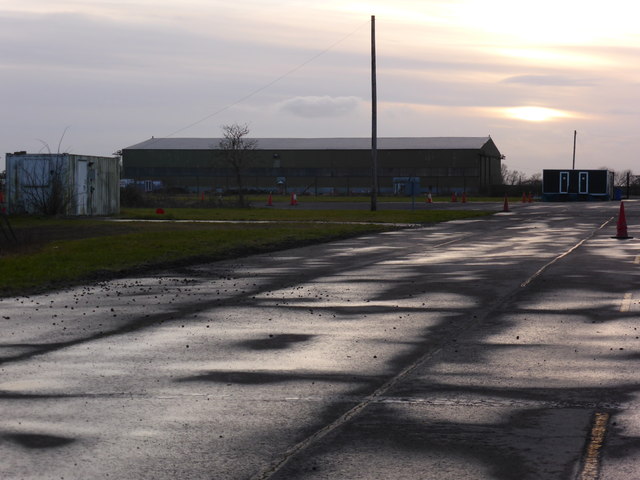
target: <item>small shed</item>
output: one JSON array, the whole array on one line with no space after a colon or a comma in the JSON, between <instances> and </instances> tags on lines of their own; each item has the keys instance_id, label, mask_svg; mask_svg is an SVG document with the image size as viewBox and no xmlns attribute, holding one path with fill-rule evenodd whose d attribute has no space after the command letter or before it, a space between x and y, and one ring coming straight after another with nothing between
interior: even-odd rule
<instances>
[{"instance_id":1,"label":"small shed","mask_svg":"<svg viewBox=\"0 0 640 480\"><path fill-rule=\"evenodd\" d=\"M68 154L28 154L24 151L6 155L7 181L6 188L8 213L23 213L53 215L86 215L93 216L118 214L120 206L120 193L119 184L121 167L119 157L103 157Z\"/></svg>"},{"instance_id":2,"label":"small shed","mask_svg":"<svg viewBox=\"0 0 640 480\"><path fill-rule=\"evenodd\" d=\"M578 201L601 200L612 200L614 193L614 173L607 170L543 170L542 189L542 197L544 201Z\"/></svg>"}]
</instances>

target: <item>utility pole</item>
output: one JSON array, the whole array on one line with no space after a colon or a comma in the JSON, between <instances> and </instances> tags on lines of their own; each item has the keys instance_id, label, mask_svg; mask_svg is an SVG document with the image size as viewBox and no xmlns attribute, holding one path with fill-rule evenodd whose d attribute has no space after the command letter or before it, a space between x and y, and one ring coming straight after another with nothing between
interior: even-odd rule
<instances>
[{"instance_id":1,"label":"utility pole","mask_svg":"<svg viewBox=\"0 0 640 480\"><path fill-rule=\"evenodd\" d=\"M378 178L377 157L377 94L376 71L376 56L375 33L375 16L371 15L371 73L372 95L372 126L371 145L372 167L372 180L371 203L371 211L377 211L377 205Z\"/></svg>"},{"instance_id":2,"label":"utility pole","mask_svg":"<svg viewBox=\"0 0 640 480\"><path fill-rule=\"evenodd\" d=\"M577 132L578 131L574 130L574 134L573 151L573 162L572 169L575 170L575 162L576 146L576 142Z\"/></svg>"}]
</instances>

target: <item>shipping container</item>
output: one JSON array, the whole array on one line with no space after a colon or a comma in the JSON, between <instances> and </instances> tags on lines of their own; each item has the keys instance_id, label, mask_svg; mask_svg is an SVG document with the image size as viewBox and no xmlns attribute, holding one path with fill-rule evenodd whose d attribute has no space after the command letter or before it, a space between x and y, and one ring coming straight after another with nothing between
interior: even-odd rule
<instances>
[{"instance_id":1,"label":"shipping container","mask_svg":"<svg viewBox=\"0 0 640 480\"><path fill-rule=\"evenodd\" d=\"M24 151L6 155L7 180L6 189L7 213L17 214L21 213L51 215L83 216L110 215L119 213L120 203L120 193L119 184L121 167L119 157L103 157L68 154L28 154Z\"/></svg>"}]
</instances>

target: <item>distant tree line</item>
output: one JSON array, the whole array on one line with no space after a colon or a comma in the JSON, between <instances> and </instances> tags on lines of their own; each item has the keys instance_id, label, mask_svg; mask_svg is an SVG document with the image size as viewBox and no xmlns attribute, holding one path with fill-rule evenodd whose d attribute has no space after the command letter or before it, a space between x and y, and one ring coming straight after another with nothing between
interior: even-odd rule
<instances>
[{"instance_id":1,"label":"distant tree line","mask_svg":"<svg viewBox=\"0 0 640 480\"><path fill-rule=\"evenodd\" d=\"M523 172L515 170L510 170L506 164L502 163L501 170L502 182L505 188L505 193L518 194L520 190L533 193L541 193L542 189L542 173L536 173L528 176Z\"/></svg>"},{"instance_id":2,"label":"distant tree line","mask_svg":"<svg viewBox=\"0 0 640 480\"><path fill-rule=\"evenodd\" d=\"M620 172L614 171L614 186L622 188L626 188L628 183L630 187L635 187L636 191L640 185L640 176L636 175L630 170L629 170L618 171ZM612 170L606 167L601 167L603 169Z\"/></svg>"}]
</instances>

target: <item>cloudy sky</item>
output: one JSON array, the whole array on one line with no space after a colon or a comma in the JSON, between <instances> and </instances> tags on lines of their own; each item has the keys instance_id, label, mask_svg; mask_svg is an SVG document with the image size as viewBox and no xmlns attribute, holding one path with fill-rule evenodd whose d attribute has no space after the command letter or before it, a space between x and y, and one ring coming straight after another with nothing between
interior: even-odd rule
<instances>
[{"instance_id":1,"label":"cloudy sky","mask_svg":"<svg viewBox=\"0 0 640 480\"><path fill-rule=\"evenodd\" d=\"M78 154L107 155L152 137L216 137L226 123L247 123L254 137L368 137L371 131L370 44L370 15L376 15L378 82L378 134L382 137L407 136L492 136L510 168L532 174L544 168L571 168L574 129L577 133L576 167L640 171L635 158L640 144L640 31L637 26L640 4L633 0L608 0L605 4L591 0L538 0L532 3L509 0L404 0L383 1L221 0L3 0L0 4L0 147L3 152L60 150Z\"/></svg>"}]
</instances>

